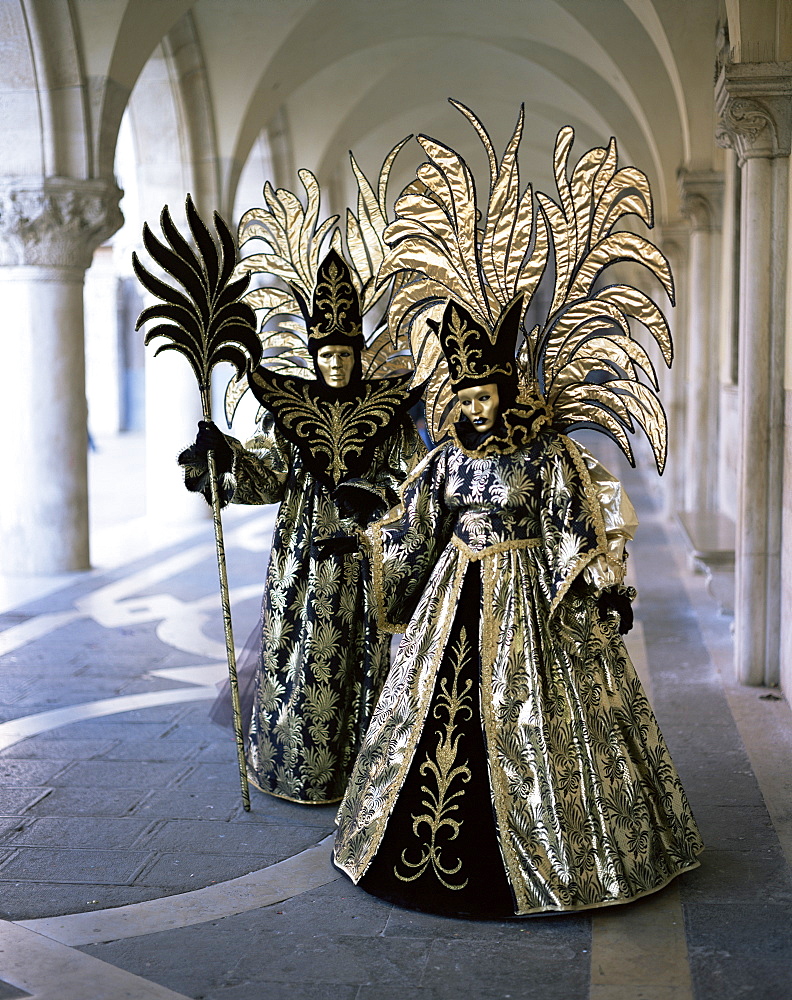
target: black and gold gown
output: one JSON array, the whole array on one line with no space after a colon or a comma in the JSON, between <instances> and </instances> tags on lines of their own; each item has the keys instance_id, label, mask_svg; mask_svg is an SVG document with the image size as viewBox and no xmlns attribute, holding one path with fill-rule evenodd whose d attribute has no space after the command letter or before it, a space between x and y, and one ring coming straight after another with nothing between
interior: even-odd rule
<instances>
[{"instance_id":1,"label":"black and gold gown","mask_svg":"<svg viewBox=\"0 0 792 1000\"><path fill-rule=\"evenodd\" d=\"M403 486L402 504L369 530L378 602L389 627L405 633L353 770L337 819L335 864L369 892L408 908L471 917L502 917L579 909L625 902L661 888L676 875L695 866L702 844L681 783L618 630L617 616L602 622L594 602L600 588L623 581L623 544L635 528L634 512L618 481L568 437L543 429L520 447L502 432L477 447L460 423L457 440L432 451Z\"/></svg>"},{"instance_id":2,"label":"black and gold gown","mask_svg":"<svg viewBox=\"0 0 792 1000\"><path fill-rule=\"evenodd\" d=\"M320 554L315 541L355 531L351 521L342 518L332 497L333 484L310 470L310 459L281 433L272 414L266 412L256 434L244 444L227 436L234 451L233 467L222 483L226 499L243 504L280 504L274 530L262 606L260 648L246 751L250 781L259 789L279 797L306 804L324 804L340 801L356 754L388 670L391 635L378 628L368 563L359 552ZM354 482L380 499L373 516L380 516L396 501L398 487L426 451L411 421L396 414L390 434L373 449L366 473ZM206 465L194 462L185 472L200 482Z\"/></svg>"}]
</instances>

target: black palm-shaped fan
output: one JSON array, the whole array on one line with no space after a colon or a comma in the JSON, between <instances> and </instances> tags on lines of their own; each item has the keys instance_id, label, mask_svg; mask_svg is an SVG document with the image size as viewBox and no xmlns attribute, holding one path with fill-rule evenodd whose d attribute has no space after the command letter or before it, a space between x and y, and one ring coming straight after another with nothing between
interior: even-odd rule
<instances>
[{"instance_id":1,"label":"black palm-shaped fan","mask_svg":"<svg viewBox=\"0 0 792 1000\"><path fill-rule=\"evenodd\" d=\"M205 420L211 420L211 375L213 367L220 362L230 362L241 377L250 365L257 366L262 356L262 347L256 331L255 312L246 304L239 301L249 282L249 275L230 281L236 262L236 249L229 229L218 214L214 213L214 224L219 242L219 248L187 195L185 215L198 252L193 250L174 225L167 206L162 210L160 222L167 245L156 238L146 223L143 232L144 245L154 261L181 285L184 292L151 274L133 253L133 268L142 285L163 302L144 308L137 320L136 329L149 320L164 320L146 333L145 345L160 336L168 341L157 348L155 356L166 350L176 351L187 359L197 377ZM243 805L249 811L250 805L224 549L219 495L214 453L209 451L208 462L223 618Z\"/></svg>"},{"instance_id":2,"label":"black palm-shaped fan","mask_svg":"<svg viewBox=\"0 0 792 1000\"><path fill-rule=\"evenodd\" d=\"M157 239L145 223L143 231L144 245L154 261L181 284L187 295L151 274L141 263L136 254L132 255L135 273L145 288L163 302L143 309L136 323L136 329L149 320L166 320L148 331L145 337L146 346L157 337L166 337L169 342L158 347L155 356L166 350L175 350L188 360L198 380L206 420L210 419L209 392L212 368L220 362L231 362L240 377L246 370L249 357L254 366L261 360L262 348L256 332L256 317L252 308L239 300L249 284L250 274L230 282L236 260L236 250L230 230L218 214L214 213L214 223L220 243L219 250L188 194L186 201L186 216L198 253L193 250L173 223L167 205L162 211L160 221L168 246Z\"/></svg>"}]
</instances>

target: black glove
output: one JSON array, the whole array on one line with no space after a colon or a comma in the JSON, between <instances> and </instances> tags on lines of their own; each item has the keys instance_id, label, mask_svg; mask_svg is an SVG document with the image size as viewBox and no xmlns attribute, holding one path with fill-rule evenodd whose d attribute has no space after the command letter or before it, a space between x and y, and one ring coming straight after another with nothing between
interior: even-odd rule
<instances>
[{"instance_id":1,"label":"black glove","mask_svg":"<svg viewBox=\"0 0 792 1000\"><path fill-rule=\"evenodd\" d=\"M601 621L607 621L610 613L614 611L619 615L619 633L625 635L633 628L634 618L631 601L635 596L635 589L626 587L614 586L603 590L597 599L597 607Z\"/></svg>"},{"instance_id":2,"label":"black glove","mask_svg":"<svg viewBox=\"0 0 792 1000\"><path fill-rule=\"evenodd\" d=\"M234 454L233 450L220 430L212 421L198 421L198 431L195 442L195 449L204 456L210 451L214 451L216 471L219 475L232 471Z\"/></svg>"},{"instance_id":3,"label":"black glove","mask_svg":"<svg viewBox=\"0 0 792 1000\"><path fill-rule=\"evenodd\" d=\"M312 543L312 549L316 558L321 561L333 555L338 556L358 551L359 546L358 539L354 536L335 536L316 540Z\"/></svg>"},{"instance_id":4,"label":"black glove","mask_svg":"<svg viewBox=\"0 0 792 1000\"><path fill-rule=\"evenodd\" d=\"M345 518L351 518L360 524L367 524L377 507L381 506L383 502L378 495L364 487L358 486L353 483L340 483L333 492L332 497L341 516Z\"/></svg>"}]
</instances>

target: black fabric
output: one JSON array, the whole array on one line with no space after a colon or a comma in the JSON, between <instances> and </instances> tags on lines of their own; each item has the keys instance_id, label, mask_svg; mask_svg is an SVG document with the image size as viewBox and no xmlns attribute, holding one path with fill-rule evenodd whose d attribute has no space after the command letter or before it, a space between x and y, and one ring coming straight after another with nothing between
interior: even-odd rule
<instances>
[{"instance_id":1,"label":"black fabric","mask_svg":"<svg viewBox=\"0 0 792 1000\"><path fill-rule=\"evenodd\" d=\"M298 449L303 462L309 473L330 490L349 478L365 478L370 471L376 448L410 418L406 414L424 389L423 385L411 386L412 373L381 379L352 381L344 388L329 387L322 379L310 380L283 375L260 366L248 373L249 387L261 405L271 412L278 429L288 441Z\"/></svg>"},{"instance_id":2,"label":"black fabric","mask_svg":"<svg viewBox=\"0 0 792 1000\"><path fill-rule=\"evenodd\" d=\"M230 472L233 466L233 451L220 430L213 422L202 420L198 422L198 430L194 446L199 453L207 455L210 450L214 451L216 472L220 474Z\"/></svg>"},{"instance_id":3,"label":"black fabric","mask_svg":"<svg viewBox=\"0 0 792 1000\"><path fill-rule=\"evenodd\" d=\"M616 587L611 587L603 590L597 600L599 616L601 620L606 621L612 612L616 612L619 617L619 633L623 635L628 633L634 626L634 617L630 594L626 588Z\"/></svg>"},{"instance_id":4,"label":"black fabric","mask_svg":"<svg viewBox=\"0 0 792 1000\"><path fill-rule=\"evenodd\" d=\"M357 538L353 536L341 535L317 539L312 543L312 549L317 559L324 560L332 556L336 556L343 555L355 552L359 549L359 543Z\"/></svg>"},{"instance_id":5,"label":"black fabric","mask_svg":"<svg viewBox=\"0 0 792 1000\"><path fill-rule=\"evenodd\" d=\"M480 666L478 624L480 616L480 576L478 563L471 563L468 568L427 717L410 770L387 826L381 846L359 884L366 891L399 906L448 916L499 919L515 916L515 905L499 849L488 771L480 703ZM426 772L421 770L426 761L435 758L443 710L436 716L435 709L443 683L450 687L454 679L453 661L448 652L454 647L464 625L472 654L457 679L459 689L470 681L473 704L469 719L463 715L457 717L454 736L459 734L457 761L470 769L472 775L449 812L460 824L457 836L452 837L450 827L440 827L435 844L443 859L460 859L460 870L449 881L467 880L465 887L452 889L444 885L430 864L413 882L399 879L394 870L405 857L414 863L422 848L414 832L415 817L426 812Z\"/></svg>"},{"instance_id":6,"label":"black fabric","mask_svg":"<svg viewBox=\"0 0 792 1000\"><path fill-rule=\"evenodd\" d=\"M355 482L346 482L340 484L333 493L333 499L342 517L351 518L361 525L367 524L378 509L386 506L379 495L366 487ZM398 497L394 495L393 502L387 506L392 506L398 501Z\"/></svg>"},{"instance_id":7,"label":"black fabric","mask_svg":"<svg viewBox=\"0 0 792 1000\"><path fill-rule=\"evenodd\" d=\"M256 675L261 655L262 624L259 620L236 659L236 669L241 718L243 733L247 733L253 709ZM233 708L230 680L227 676L217 684L218 694L209 711L209 719L217 725L232 731L234 727Z\"/></svg>"}]
</instances>

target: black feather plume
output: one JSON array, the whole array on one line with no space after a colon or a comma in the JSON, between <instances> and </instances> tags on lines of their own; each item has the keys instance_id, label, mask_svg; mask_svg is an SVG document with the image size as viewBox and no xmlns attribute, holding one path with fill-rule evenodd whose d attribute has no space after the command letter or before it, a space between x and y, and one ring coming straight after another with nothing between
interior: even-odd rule
<instances>
[{"instance_id":1,"label":"black feather plume","mask_svg":"<svg viewBox=\"0 0 792 1000\"><path fill-rule=\"evenodd\" d=\"M215 212L213 218L219 246L196 210L190 195L186 198L186 217L197 251L192 248L174 225L167 206L163 208L160 221L166 244L156 238L146 223L143 232L144 246L155 262L181 285L184 292L151 274L133 252L133 268L142 285L163 302L143 309L136 323L136 329L149 320L165 320L147 331L145 345L159 336L168 339L155 351L174 350L188 359L203 392L208 389L212 367L221 361L232 363L240 377L247 370L248 360L256 367L262 358L262 347L256 331L256 318L253 309L239 300L248 286L250 275L231 281L236 258L233 237L223 219Z\"/></svg>"}]
</instances>

